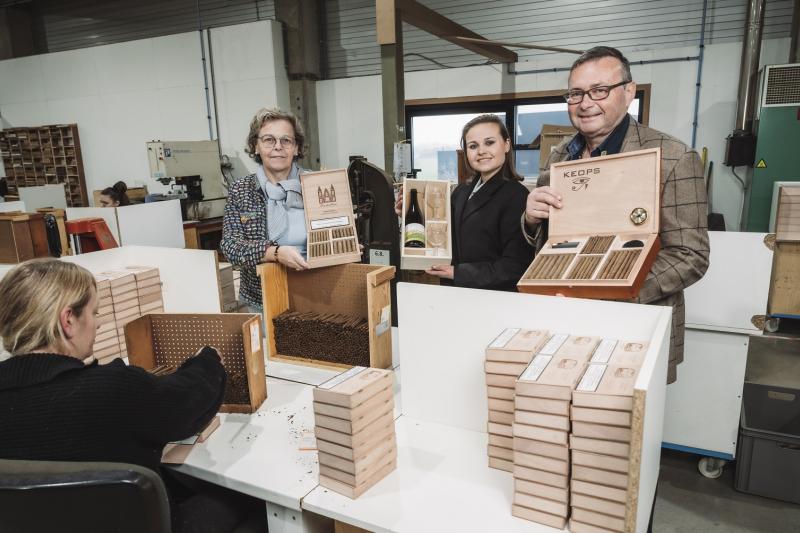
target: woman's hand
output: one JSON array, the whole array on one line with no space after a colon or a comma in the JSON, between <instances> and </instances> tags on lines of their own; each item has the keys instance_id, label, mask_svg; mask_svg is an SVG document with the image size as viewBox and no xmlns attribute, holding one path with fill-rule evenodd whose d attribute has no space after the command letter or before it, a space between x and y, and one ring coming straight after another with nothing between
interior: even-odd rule
<instances>
[{"instance_id":1,"label":"woman's hand","mask_svg":"<svg viewBox=\"0 0 800 533\"><path fill-rule=\"evenodd\" d=\"M301 253L293 246L283 246L283 245L278 248L277 257L277 262L295 270L302 270L309 269L310 266L303 257Z\"/></svg>"},{"instance_id":2,"label":"woman's hand","mask_svg":"<svg viewBox=\"0 0 800 533\"><path fill-rule=\"evenodd\" d=\"M402 216L402 208L403 196L404 190L402 185L400 185L397 190L397 196L395 206L395 212L398 216Z\"/></svg>"},{"instance_id":3,"label":"woman's hand","mask_svg":"<svg viewBox=\"0 0 800 533\"><path fill-rule=\"evenodd\" d=\"M454 279L454 267L451 265L435 265L424 272L430 275L445 279Z\"/></svg>"},{"instance_id":4,"label":"woman's hand","mask_svg":"<svg viewBox=\"0 0 800 533\"><path fill-rule=\"evenodd\" d=\"M544 220L549 218L549 207L561 208L561 203L562 197L552 188L547 185L542 187L538 187L529 193L527 200L525 215L525 221L527 225L532 226L540 223Z\"/></svg>"}]
</instances>

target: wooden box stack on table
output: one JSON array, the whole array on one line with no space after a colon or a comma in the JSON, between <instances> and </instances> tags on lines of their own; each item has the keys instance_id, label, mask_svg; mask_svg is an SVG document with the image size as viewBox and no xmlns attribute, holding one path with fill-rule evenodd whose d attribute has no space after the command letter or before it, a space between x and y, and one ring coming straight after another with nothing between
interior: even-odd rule
<instances>
[{"instance_id":1,"label":"wooden box stack on table","mask_svg":"<svg viewBox=\"0 0 800 533\"><path fill-rule=\"evenodd\" d=\"M547 340L549 332L538 330L526 330L518 328L507 328L486 349L486 359L485 364L488 404L488 432L489 436L488 445L489 466L510 472L513 470L512 426L514 414L514 389L517 378L527 366L535 354Z\"/></svg>"},{"instance_id":2,"label":"wooden box stack on table","mask_svg":"<svg viewBox=\"0 0 800 533\"><path fill-rule=\"evenodd\" d=\"M97 329L93 349L93 356L102 364L109 362L119 356L120 352L119 340L114 316L110 280L104 275L98 273L95 277L97 287L98 313L96 320Z\"/></svg>"},{"instance_id":3,"label":"wooden box stack on table","mask_svg":"<svg viewBox=\"0 0 800 533\"><path fill-rule=\"evenodd\" d=\"M644 342L630 342L605 339L597 349L580 382L573 392L571 409L572 433L570 440L572 467L570 490L571 517L569 530L575 533L602 531L626 531L626 523L635 523L635 516L628 516L627 506L629 498L630 472L639 468L632 469L629 459L631 455L633 398L635 381L644 359L648 345Z\"/></svg>"},{"instance_id":4,"label":"wooden box stack on table","mask_svg":"<svg viewBox=\"0 0 800 533\"><path fill-rule=\"evenodd\" d=\"M158 268L143 266L131 266L126 269L134 274L139 302L140 316L150 313L155 313L164 312L164 308L162 290L162 285ZM119 333L124 336L124 330Z\"/></svg>"},{"instance_id":5,"label":"wooden box stack on table","mask_svg":"<svg viewBox=\"0 0 800 533\"><path fill-rule=\"evenodd\" d=\"M319 455L320 485L336 492L355 499L396 468L397 452L394 422L393 371L361 367L354 367L349 370L315 388L313 392L315 421L315 433Z\"/></svg>"},{"instance_id":6,"label":"wooden box stack on table","mask_svg":"<svg viewBox=\"0 0 800 533\"><path fill-rule=\"evenodd\" d=\"M127 348L124 337L124 325L133 320L141 316L135 277L133 273L121 270L122 271L109 271L101 273L107 277L110 283L115 325L120 350L119 357L127 357Z\"/></svg>"},{"instance_id":7,"label":"wooden box stack on table","mask_svg":"<svg viewBox=\"0 0 800 533\"><path fill-rule=\"evenodd\" d=\"M569 456L570 404L573 390L580 380L588 362L600 342L600 338L556 333L538 353L516 381L514 408L513 439L513 468L515 491L512 515L557 528L563 528L569 516L569 486L570 464Z\"/></svg>"}]
</instances>

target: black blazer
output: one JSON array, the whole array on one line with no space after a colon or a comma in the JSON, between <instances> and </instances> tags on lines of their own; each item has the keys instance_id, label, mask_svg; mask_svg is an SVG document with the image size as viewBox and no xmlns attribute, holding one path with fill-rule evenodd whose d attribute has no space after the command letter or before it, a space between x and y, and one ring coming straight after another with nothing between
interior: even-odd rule
<instances>
[{"instance_id":1,"label":"black blazer","mask_svg":"<svg viewBox=\"0 0 800 533\"><path fill-rule=\"evenodd\" d=\"M454 285L461 287L515 291L517 283L533 259L534 250L523 237L520 222L520 218L525 209L528 191L521 183L515 180L507 180L497 173L470 199L474 183L458 185L451 197Z\"/></svg>"}]
</instances>

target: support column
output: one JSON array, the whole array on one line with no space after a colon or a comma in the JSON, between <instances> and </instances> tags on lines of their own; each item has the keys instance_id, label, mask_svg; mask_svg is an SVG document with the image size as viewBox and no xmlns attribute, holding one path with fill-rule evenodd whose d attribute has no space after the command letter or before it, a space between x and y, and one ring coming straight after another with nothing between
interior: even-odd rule
<instances>
[{"instance_id":1,"label":"support column","mask_svg":"<svg viewBox=\"0 0 800 533\"><path fill-rule=\"evenodd\" d=\"M377 0L376 4L378 25L377 30L381 53L382 103L383 111L384 149L384 160L385 170L389 175L393 175L393 151L395 142L406 139L405 123L404 88L404 72L402 26L402 18L394 0Z\"/></svg>"}]
</instances>

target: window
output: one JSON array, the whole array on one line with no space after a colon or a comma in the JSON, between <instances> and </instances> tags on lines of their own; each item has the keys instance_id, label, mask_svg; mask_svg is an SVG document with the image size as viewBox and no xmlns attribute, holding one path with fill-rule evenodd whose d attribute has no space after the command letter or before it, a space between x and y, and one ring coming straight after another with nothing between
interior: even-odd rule
<instances>
[{"instance_id":1,"label":"window","mask_svg":"<svg viewBox=\"0 0 800 533\"><path fill-rule=\"evenodd\" d=\"M529 146L539 134L544 124L570 126L566 103L558 92L528 94L500 100L488 95L484 100L475 101L471 97L469 102L454 99L442 99L434 101L411 101L406 104L406 125L411 141L412 167L420 170L418 176L425 179L458 180L457 148L459 149L461 130L464 124L479 114L493 113L503 118L513 138L516 168L527 179L534 179L538 174L540 151ZM647 107L649 100L649 85L642 85L637 88L637 94L629 109L630 114L646 125Z\"/></svg>"}]
</instances>

